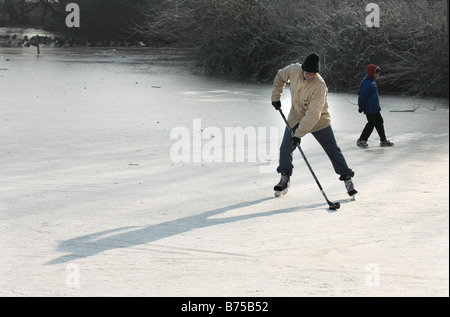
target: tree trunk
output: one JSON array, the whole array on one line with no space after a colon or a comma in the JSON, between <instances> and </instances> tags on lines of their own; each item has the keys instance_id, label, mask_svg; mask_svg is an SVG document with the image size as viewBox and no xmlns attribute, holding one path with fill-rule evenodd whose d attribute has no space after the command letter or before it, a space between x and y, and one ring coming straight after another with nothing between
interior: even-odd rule
<instances>
[{"instance_id":1,"label":"tree trunk","mask_svg":"<svg viewBox=\"0 0 450 317\"><path fill-rule=\"evenodd\" d=\"M21 0L19 4L19 19L20 23L26 23L27 21L26 3L26 1L25 0Z\"/></svg>"},{"instance_id":2,"label":"tree trunk","mask_svg":"<svg viewBox=\"0 0 450 317\"><path fill-rule=\"evenodd\" d=\"M18 22L19 20L19 15L12 2L12 0L6 0L5 3L7 13L8 11L9 18L11 22Z\"/></svg>"},{"instance_id":3,"label":"tree trunk","mask_svg":"<svg viewBox=\"0 0 450 317\"><path fill-rule=\"evenodd\" d=\"M449 22L450 24L449 19L449 0L447 0L447 42L449 39Z\"/></svg>"},{"instance_id":4,"label":"tree trunk","mask_svg":"<svg viewBox=\"0 0 450 317\"><path fill-rule=\"evenodd\" d=\"M40 24L43 25L45 24L45 19L47 12L47 10L49 6L48 0L44 1L41 1L41 3L42 3L44 7L42 13Z\"/></svg>"}]
</instances>

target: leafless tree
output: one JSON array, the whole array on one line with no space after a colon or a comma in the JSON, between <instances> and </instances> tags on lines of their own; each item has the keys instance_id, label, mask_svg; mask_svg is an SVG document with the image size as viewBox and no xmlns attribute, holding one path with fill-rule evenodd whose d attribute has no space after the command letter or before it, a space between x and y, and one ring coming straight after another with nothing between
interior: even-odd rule
<instances>
[{"instance_id":1,"label":"leafless tree","mask_svg":"<svg viewBox=\"0 0 450 317\"><path fill-rule=\"evenodd\" d=\"M54 7L59 6L59 1L55 0L4 0L0 2L0 16L5 15L7 16L5 20L6 20L11 24L24 25L36 23L30 17L30 15L36 16L36 21L40 21L38 24L44 25L48 12L56 13Z\"/></svg>"}]
</instances>

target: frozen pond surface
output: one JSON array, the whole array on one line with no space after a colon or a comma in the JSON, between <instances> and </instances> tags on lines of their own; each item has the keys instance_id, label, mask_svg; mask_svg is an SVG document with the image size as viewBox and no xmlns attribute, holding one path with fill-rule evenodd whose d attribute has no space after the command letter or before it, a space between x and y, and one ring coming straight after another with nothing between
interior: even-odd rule
<instances>
[{"instance_id":1,"label":"frozen pond surface","mask_svg":"<svg viewBox=\"0 0 450 317\"><path fill-rule=\"evenodd\" d=\"M359 193L355 201L349 201L344 188L318 144L310 135L302 140L303 147L329 199L343 202L339 211L330 212L300 155L296 153L295 170L289 194L275 200L272 189L280 177L274 172L278 145L283 129L283 121L270 105L271 86L267 84L245 83L191 74L186 63L147 49L42 48L38 57L34 48L0 48L0 158L0 296L449 296L448 165L448 100L382 96L381 100L388 138L395 142L394 148L380 148L375 131L367 149L356 148L355 143L365 123L365 117L356 111L356 95L330 93L329 100L335 134L348 163L356 172L354 180ZM239 149L237 142L227 143L227 127L256 133L256 139L248 139L244 157L225 158ZM181 140L180 131L188 132L189 151L181 162L182 149L173 147ZM289 96L287 91L283 97L284 111L288 112Z\"/></svg>"}]
</instances>

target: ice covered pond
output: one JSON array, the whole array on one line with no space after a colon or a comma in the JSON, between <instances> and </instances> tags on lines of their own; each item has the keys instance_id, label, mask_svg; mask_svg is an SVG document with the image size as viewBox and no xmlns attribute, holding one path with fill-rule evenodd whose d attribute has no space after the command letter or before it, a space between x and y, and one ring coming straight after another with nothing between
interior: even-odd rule
<instances>
[{"instance_id":1,"label":"ice covered pond","mask_svg":"<svg viewBox=\"0 0 450 317\"><path fill-rule=\"evenodd\" d=\"M284 123L270 104L271 84L249 83L193 74L182 55L168 57L168 51L143 48L53 48L42 46L38 56L35 48L0 47L0 249L0 294L4 296L382 296L448 296L448 205L448 100L427 100L398 96L380 96L387 135L396 145L392 148L380 148L374 132L366 149L357 148L355 143L365 123L365 117L357 112L355 94L329 93L329 102L336 138L349 164L356 172L354 180L359 193L355 201L350 201L324 153L311 135L302 140L304 150L330 199L343 202L340 210L331 213L298 152L295 157L295 170L289 194L278 199L274 199L272 189L280 177L274 172ZM284 109L288 112L289 96L287 91L283 96ZM187 141L187 147L176 146Z\"/></svg>"}]
</instances>

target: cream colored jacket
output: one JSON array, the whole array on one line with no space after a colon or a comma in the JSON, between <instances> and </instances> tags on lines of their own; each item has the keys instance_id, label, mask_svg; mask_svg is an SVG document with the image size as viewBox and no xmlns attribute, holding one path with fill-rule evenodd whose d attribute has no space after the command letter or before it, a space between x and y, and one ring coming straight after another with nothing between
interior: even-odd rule
<instances>
[{"instance_id":1,"label":"cream colored jacket","mask_svg":"<svg viewBox=\"0 0 450 317\"><path fill-rule=\"evenodd\" d=\"M296 131L295 136L300 138L311 132L315 132L325 128L331 125L331 119L328 110L327 96L328 90L325 82L322 77L318 74L312 82L308 83L303 77L303 72L301 64L297 63L288 66L278 71L273 83L272 101L280 101L284 89L286 84L290 83L291 102L291 109L288 118L289 127L292 128L299 123L299 127Z\"/></svg>"}]
</instances>

